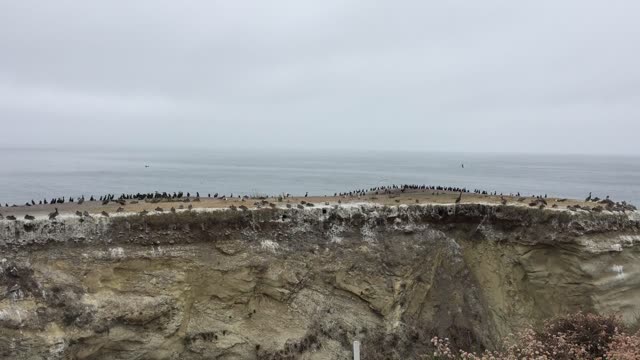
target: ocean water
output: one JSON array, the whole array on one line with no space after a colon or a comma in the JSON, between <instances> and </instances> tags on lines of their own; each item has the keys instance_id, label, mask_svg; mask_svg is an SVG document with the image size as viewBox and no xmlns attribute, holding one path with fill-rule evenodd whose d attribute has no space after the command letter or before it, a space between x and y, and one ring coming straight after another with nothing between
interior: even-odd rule
<instances>
[{"instance_id":1,"label":"ocean water","mask_svg":"<svg viewBox=\"0 0 640 360\"><path fill-rule=\"evenodd\" d=\"M26 201L65 196L93 195L162 191L200 192L201 196L211 193L252 195L281 193L331 195L336 192L382 185L408 183L467 187L508 194L519 192L524 195L536 194L562 197L583 198L590 192L601 197L608 195L615 200L624 200L640 205L640 157L603 156L446 153L314 151L306 150L290 151L163 149L108 149L56 148L0 148L0 203L22 204Z\"/></svg>"}]
</instances>

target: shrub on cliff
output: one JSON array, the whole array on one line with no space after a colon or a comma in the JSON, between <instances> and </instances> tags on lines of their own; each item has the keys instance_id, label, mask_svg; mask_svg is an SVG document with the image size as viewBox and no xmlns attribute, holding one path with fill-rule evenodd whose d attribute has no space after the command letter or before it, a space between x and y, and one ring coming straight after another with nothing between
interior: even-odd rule
<instances>
[{"instance_id":1,"label":"shrub on cliff","mask_svg":"<svg viewBox=\"0 0 640 360\"><path fill-rule=\"evenodd\" d=\"M523 330L518 335L508 338L503 351L486 352L482 354L469 353L461 350L453 350L448 339L435 338L431 339L435 349L432 355L425 356L424 359L501 360L535 359L540 360L581 360L610 359L621 360L640 359L640 331L634 335L629 335L624 332L624 326L617 316L576 313L571 315L558 317L546 322L540 331L529 328Z\"/></svg>"}]
</instances>

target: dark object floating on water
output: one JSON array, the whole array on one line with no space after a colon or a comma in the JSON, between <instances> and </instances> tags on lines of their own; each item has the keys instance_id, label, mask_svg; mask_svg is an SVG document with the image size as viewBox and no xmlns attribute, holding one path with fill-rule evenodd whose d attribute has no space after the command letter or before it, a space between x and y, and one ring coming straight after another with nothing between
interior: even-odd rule
<instances>
[{"instance_id":1,"label":"dark object floating on water","mask_svg":"<svg viewBox=\"0 0 640 360\"><path fill-rule=\"evenodd\" d=\"M145 165L145 168L149 168L150 166L149 165Z\"/></svg>"}]
</instances>

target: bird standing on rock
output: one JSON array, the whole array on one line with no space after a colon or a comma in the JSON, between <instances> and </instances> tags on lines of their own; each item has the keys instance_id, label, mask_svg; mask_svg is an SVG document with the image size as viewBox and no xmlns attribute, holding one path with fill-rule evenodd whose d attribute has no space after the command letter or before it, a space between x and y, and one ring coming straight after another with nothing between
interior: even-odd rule
<instances>
[{"instance_id":1,"label":"bird standing on rock","mask_svg":"<svg viewBox=\"0 0 640 360\"><path fill-rule=\"evenodd\" d=\"M58 208L56 208L54 209L56 210L48 215L50 220L52 220L56 218L59 214Z\"/></svg>"}]
</instances>

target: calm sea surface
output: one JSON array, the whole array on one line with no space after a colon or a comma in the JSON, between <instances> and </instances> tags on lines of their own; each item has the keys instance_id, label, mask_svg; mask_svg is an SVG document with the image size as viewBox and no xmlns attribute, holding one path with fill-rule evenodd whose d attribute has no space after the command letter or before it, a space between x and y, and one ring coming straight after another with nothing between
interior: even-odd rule
<instances>
[{"instance_id":1,"label":"calm sea surface","mask_svg":"<svg viewBox=\"0 0 640 360\"><path fill-rule=\"evenodd\" d=\"M92 195L163 191L171 192L176 191L227 194L274 194L286 192L294 194L331 194L335 192L395 183L413 183L478 188L506 193L545 194L552 196L583 198L591 191L596 197L609 195L615 200L626 200L640 205L640 157L556 155L522 155L451 153L369 152L257 151L210 150L163 150L40 148L0 148L0 203L21 204L29 200L66 196Z\"/></svg>"}]
</instances>

